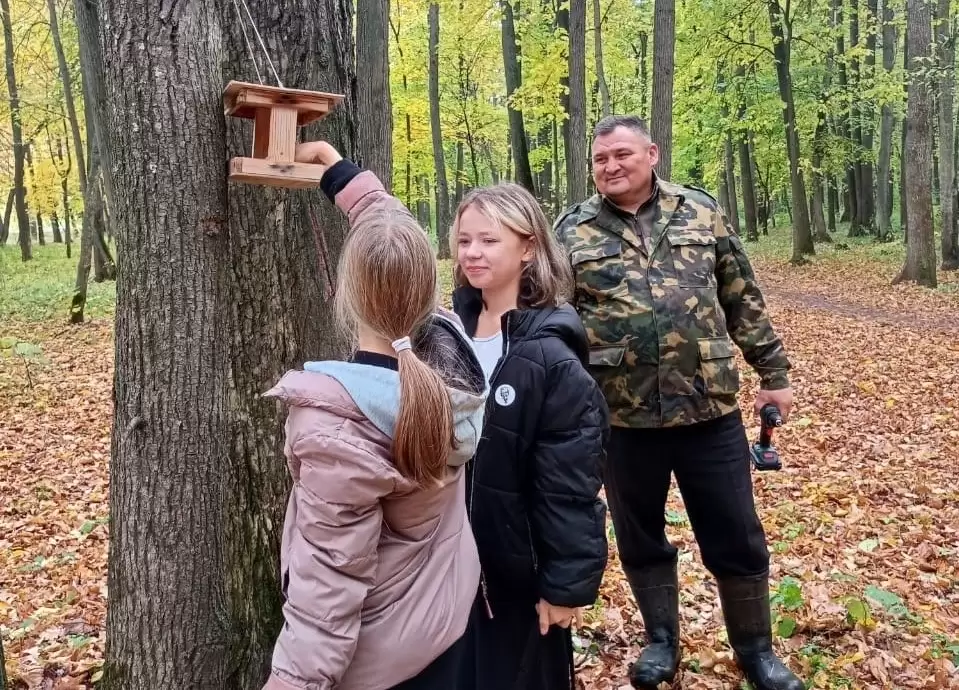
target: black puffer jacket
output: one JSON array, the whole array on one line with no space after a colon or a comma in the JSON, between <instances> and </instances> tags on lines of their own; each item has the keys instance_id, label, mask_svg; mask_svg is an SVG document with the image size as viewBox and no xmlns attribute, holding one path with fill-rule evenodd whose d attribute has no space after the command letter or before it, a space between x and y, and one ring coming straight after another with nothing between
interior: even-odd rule
<instances>
[{"instance_id":1,"label":"black puffer jacket","mask_svg":"<svg viewBox=\"0 0 959 690\"><path fill-rule=\"evenodd\" d=\"M572 306L511 311L503 316L504 354L492 375L483 434L473 462L467 492L472 527L479 549L485 593L494 610L497 603L537 601L540 596L552 604L572 607L591 605L596 599L607 560L606 509L598 494L601 487L601 466L608 433L608 408L595 382L587 372L588 348L585 330ZM482 303L480 293L468 286L455 290L452 303L468 334L474 336Z\"/></svg>"}]
</instances>

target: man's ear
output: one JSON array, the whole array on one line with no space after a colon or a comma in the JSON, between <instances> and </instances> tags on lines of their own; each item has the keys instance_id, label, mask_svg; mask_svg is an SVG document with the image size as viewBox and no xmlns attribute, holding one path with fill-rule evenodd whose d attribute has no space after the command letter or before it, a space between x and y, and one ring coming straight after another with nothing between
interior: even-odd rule
<instances>
[{"instance_id":1,"label":"man's ear","mask_svg":"<svg viewBox=\"0 0 959 690\"><path fill-rule=\"evenodd\" d=\"M650 162L651 167L655 167L659 161L659 150L657 144L651 143L648 152L649 152Z\"/></svg>"}]
</instances>

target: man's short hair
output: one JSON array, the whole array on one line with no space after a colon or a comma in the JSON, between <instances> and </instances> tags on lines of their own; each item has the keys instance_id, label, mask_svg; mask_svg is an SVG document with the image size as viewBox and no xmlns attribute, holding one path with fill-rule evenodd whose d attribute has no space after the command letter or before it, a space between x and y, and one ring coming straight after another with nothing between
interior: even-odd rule
<instances>
[{"instance_id":1,"label":"man's short hair","mask_svg":"<svg viewBox=\"0 0 959 690\"><path fill-rule=\"evenodd\" d=\"M652 138L648 127L645 121L640 117L633 115L610 115L603 118L595 125L593 139L610 134L619 127L624 127L646 137L651 140Z\"/></svg>"}]
</instances>

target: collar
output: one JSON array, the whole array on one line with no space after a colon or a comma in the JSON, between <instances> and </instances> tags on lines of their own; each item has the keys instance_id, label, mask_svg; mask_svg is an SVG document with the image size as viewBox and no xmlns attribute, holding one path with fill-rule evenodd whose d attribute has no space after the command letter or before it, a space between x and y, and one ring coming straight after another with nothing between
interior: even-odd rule
<instances>
[{"instance_id":1,"label":"collar","mask_svg":"<svg viewBox=\"0 0 959 690\"><path fill-rule=\"evenodd\" d=\"M453 310L460 319L467 335L471 338L475 335L480 314L483 308L482 295L481 291L467 284L454 289L452 297ZM545 310L520 308L507 311L501 318L501 330L507 339L523 338L531 329L531 325L535 320L536 315Z\"/></svg>"},{"instance_id":2,"label":"collar","mask_svg":"<svg viewBox=\"0 0 959 690\"><path fill-rule=\"evenodd\" d=\"M398 359L384 354L361 350L357 350L353 355L350 361L357 364L376 366L396 371L398 370Z\"/></svg>"}]
</instances>

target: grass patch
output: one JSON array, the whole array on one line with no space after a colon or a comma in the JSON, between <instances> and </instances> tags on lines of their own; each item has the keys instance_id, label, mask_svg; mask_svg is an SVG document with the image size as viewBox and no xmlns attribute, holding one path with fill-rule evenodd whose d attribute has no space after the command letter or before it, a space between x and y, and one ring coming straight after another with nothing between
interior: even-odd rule
<instances>
[{"instance_id":1,"label":"grass patch","mask_svg":"<svg viewBox=\"0 0 959 690\"><path fill-rule=\"evenodd\" d=\"M878 242L874 237L847 237L848 225L844 224L833 234L833 243L816 243L816 255L807 258L815 262L855 263L859 264L875 262L900 266L905 262L906 248L901 236L895 236L893 240L888 242ZM761 234L758 242L745 242L746 249L750 256L776 261L788 261L792 256L792 228L788 226L770 228L770 233L767 237Z\"/></svg>"},{"instance_id":2,"label":"grass patch","mask_svg":"<svg viewBox=\"0 0 959 690\"><path fill-rule=\"evenodd\" d=\"M68 323L70 302L73 295L77 266L79 247L75 245L73 258L67 258L64 245L33 246L33 260L26 262L21 261L19 247L13 245L0 247L0 319L35 321L50 319L62 319L64 323ZM115 284L112 280L97 284L93 281L91 268L86 309L86 316L91 317L113 316L115 309Z\"/></svg>"}]
</instances>

